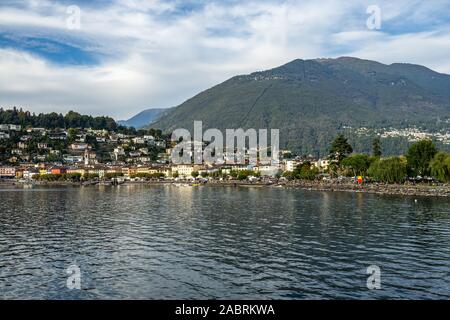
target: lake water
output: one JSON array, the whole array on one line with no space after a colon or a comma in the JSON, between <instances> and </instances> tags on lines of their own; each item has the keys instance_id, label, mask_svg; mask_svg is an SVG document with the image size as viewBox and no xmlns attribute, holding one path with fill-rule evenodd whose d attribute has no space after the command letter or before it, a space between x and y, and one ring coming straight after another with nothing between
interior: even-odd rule
<instances>
[{"instance_id":1,"label":"lake water","mask_svg":"<svg viewBox=\"0 0 450 320\"><path fill-rule=\"evenodd\" d=\"M416 198L339 192L322 192L264 188L143 186L112 187L0 189L0 298L67 299L125 298L134 299L311 299L355 298L360 299L403 298L436 299L450 298L450 199ZM75 264L81 269L81 290L67 288L67 267ZM372 264L381 269L381 290L367 289L367 269Z\"/></svg>"}]
</instances>

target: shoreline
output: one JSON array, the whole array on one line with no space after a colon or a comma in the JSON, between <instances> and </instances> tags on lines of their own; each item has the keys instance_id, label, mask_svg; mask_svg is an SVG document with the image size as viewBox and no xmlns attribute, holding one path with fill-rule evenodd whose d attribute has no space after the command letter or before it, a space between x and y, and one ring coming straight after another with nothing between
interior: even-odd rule
<instances>
[{"instance_id":1,"label":"shoreline","mask_svg":"<svg viewBox=\"0 0 450 320\"><path fill-rule=\"evenodd\" d=\"M366 193L385 195L414 196L437 197L450 197L450 184L428 184L424 183L410 184L392 184L370 183L359 185L354 183L333 181L323 182L325 181L309 181L301 180L277 182L245 182L232 180L230 181L212 181L205 183L201 183L192 187L204 186L211 187L235 187L260 188L275 187L289 189L296 189L312 191L343 192ZM25 187L44 186L90 187L95 186L112 186L107 183L87 182L83 183L77 182L62 181L44 182L40 181L36 182L26 183L13 180L9 181L0 181L0 188L3 186L23 188ZM166 185L191 186L191 182L185 181L145 181L141 182L127 181L119 185L125 186L138 185Z\"/></svg>"},{"instance_id":2,"label":"shoreline","mask_svg":"<svg viewBox=\"0 0 450 320\"><path fill-rule=\"evenodd\" d=\"M386 195L409 196L434 197L450 197L450 185L446 184L433 185L424 183L410 184L392 184L372 183L368 183L360 185L352 183L322 182L300 181L289 181L283 187L314 191L343 192L366 193L373 194Z\"/></svg>"}]
</instances>

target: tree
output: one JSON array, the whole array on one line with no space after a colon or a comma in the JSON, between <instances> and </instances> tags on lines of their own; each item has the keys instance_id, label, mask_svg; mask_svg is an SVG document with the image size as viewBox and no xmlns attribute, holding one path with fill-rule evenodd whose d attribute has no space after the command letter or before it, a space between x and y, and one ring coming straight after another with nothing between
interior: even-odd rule
<instances>
[{"instance_id":1,"label":"tree","mask_svg":"<svg viewBox=\"0 0 450 320\"><path fill-rule=\"evenodd\" d=\"M113 179L119 177L123 177L124 175L123 173L119 172L108 172L110 173L106 173L105 176L106 179Z\"/></svg>"},{"instance_id":2,"label":"tree","mask_svg":"<svg viewBox=\"0 0 450 320\"><path fill-rule=\"evenodd\" d=\"M436 179L442 182L449 182L450 180L450 155L444 152L438 152L430 162L430 171L432 176Z\"/></svg>"},{"instance_id":3,"label":"tree","mask_svg":"<svg viewBox=\"0 0 450 320\"><path fill-rule=\"evenodd\" d=\"M259 172L257 173L251 170L241 170L238 172L237 179L240 180L244 180L248 178L250 176L260 176L260 174Z\"/></svg>"},{"instance_id":4,"label":"tree","mask_svg":"<svg viewBox=\"0 0 450 320\"><path fill-rule=\"evenodd\" d=\"M199 172L197 171L192 171L191 175L193 178L197 178L199 176Z\"/></svg>"},{"instance_id":5,"label":"tree","mask_svg":"<svg viewBox=\"0 0 450 320\"><path fill-rule=\"evenodd\" d=\"M368 170L368 175L373 178L373 180L380 182L393 183L398 183L402 182L406 179L407 173L406 162L404 158L396 157L384 159L378 159L374 161L371 165Z\"/></svg>"},{"instance_id":6,"label":"tree","mask_svg":"<svg viewBox=\"0 0 450 320\"><path fill-rule=\"evenodd\" d=\"M431 160L437 152L437 150L434 144L431 140L421 140L411 145L407 152L408 170L415 176L419 175L424 176L429 175L430 171L429 165Z\"/></svg>"},{"instance_id":7,"label":"tree","mask_svg":"<svg viewBox=\"0 0 450 320\"><path fill-rule=\"evenodd\" d=\"M308 161L307 161L297 166L293 172L293 177L300 179L310 180L314 180L318 174L319 172L318 168L312 166L310 162Z\"/></svg>"},{"instance_id":8,"label":"tree","mask_svg":"<svg viewBox=\"0 0 450 320\"><path fill-rule=\"evenodd\" d=\"M178 178L179 176L179 175L178 171L174 171L176 172L173 172L172 177L174 178Z\"/></svg>"},{"instance_id":9,"label":"tree","mask_svg":"<svg viewBox=\"0 0 450 320\"><path fill-rule=\"evenodd\" d=\"M368 169L371 163L371 160L369 156L364 154L353 154L355 155L351 155L348 157L343 159L341 163L342 167L351 170L353 176L360 175L366 175Z\"/></svg>"},{"instance_id":10,"label":"tree","mask_svg":"<svg viewBox=\"0 0 450 320\"><path fill-rule=\"evenodd\" d=\"M342 134L339 134L334 140L332 143L330 150L330 155L340 162L345 157L353 152L353 148L352 147L348 142L347 138Z\"/></svg>"},{"instance_id":11,"label":"tree","mask_svg":"<svg viewBox=\"0 0 450 320\"><path fill-rule=\"evenodd\" d=\"M382 153L381 145L381 141L380 137L377 137L373 139L372 146L372 153L374 157L381 157Z\"/></svg>"}]
</instances>

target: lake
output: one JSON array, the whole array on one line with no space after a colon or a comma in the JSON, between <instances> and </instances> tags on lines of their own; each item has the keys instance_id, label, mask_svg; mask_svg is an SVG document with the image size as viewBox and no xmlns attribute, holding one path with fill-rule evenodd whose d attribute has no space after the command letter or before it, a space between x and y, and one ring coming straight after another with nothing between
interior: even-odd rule
<instances>
[{"instance_id":1,"label":"lake","mask_svg":"<svg viewBox=\"0 0 450 320\"><path fill-rule=\"evenodd\" d=\"M0 299L292 299L450 299L450 199L418 198L355 193L306 191L278 188L143 186L132 185L115 187L71 187L20 189L0 188ZM367 268L374 265L380 268L381 289L369 290L367 286ZM67 268L75 264L81 271L81 289L69 289Z\"/></svg>"}]
</instances>

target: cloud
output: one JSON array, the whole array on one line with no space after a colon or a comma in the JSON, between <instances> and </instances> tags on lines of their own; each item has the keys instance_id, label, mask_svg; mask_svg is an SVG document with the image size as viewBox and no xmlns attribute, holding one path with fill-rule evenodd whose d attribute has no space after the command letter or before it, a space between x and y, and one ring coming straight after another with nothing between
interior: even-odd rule
<instances>
[{"instance_id":1,"label":"cloud","mask_svg":"<svg viewBox=\"0 0 450 320\"><path fill-rule=\"evenodd\" d=\"M297 58L333 57L347 55L376 60L387 63L406 62L422 64L442 72L450 73L449 53L449 21L444 15L450 8L446 1L435 0L433 4L419 1L339 1L335 0L315 1L203 1L119 0L111 2L28 0L17 5L16 1L1 2L0 14L0 106L7 107L18 105L33 111L66 111L70 109L93 114L107 114L119 118L125 118L145 108L174 106L197 93L234 75L275 67ZM377 31L367 30L367 5L379 4L382 14L382 29ZM81 30L67 29L67 6L74 3L81 7Z\"/></svg>"}]
</instances>

